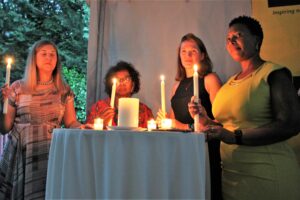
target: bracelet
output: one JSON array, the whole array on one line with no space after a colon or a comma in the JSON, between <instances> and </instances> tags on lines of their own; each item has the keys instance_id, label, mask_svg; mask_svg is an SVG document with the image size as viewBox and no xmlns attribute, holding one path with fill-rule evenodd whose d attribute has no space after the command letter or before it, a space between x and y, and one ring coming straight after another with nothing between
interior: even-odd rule
<instances>
[{"instance_id":1,"label":"bracelet","mask_svg":"<svg viewBox=\"0 0 300 200\"><path fill-rule=\"evenodd\" d=\"M192 131L194 131L194 124L192 123L190 124L188 124L189 129Z\"/></svg>"},{"instance_id":2,"label":"bracelet","mask_svg":"<svg viewBox=\"0 0 300 200\"><path fill-rule=\"evenodd\" d=\"M242 138L243 134L242 130L239 129L235 129L237 130L234 130L235 140L236 144L241 145L242 143Z\"/></svg>"}]
</instances>

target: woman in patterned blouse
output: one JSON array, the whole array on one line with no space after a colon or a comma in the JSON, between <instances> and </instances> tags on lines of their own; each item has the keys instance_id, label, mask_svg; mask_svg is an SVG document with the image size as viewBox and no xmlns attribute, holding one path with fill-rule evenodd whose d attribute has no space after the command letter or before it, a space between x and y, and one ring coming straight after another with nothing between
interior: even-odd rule
<instances>
[{"instance_id":1,"label":"woman in patterned blouse","mask_svg":"<svg viewBox=\"0 0 300 200\"><path fill-rule=\"evenodd\" d=\"M140 76L138 71L129 63L121 61L114 66L109 69L105 77L105 92L110 96L106 98L95 103L91 108L89 113L87 117L87 124L93 124L95 118L102 118L104 121L104 126L105 128L108 124L111 119L113 126L117 125L118 113L118 104L119 98L126 97L131 97L133 94L138 92L140 88ZM139 127L147 128L147 121L153 118L152 110L144 104L140 102L139 105ZM115 108L110 107L110 98L112 87L112 81L113 77L117 79L117 83L115 101Z\"/></svg>"},{"instance_id":2,"label":"woman in patterned blouse","mask_svg":"<svg viewBox=\"0 0 300 200\"><path fill-rule=\"evenodd\" d=\"M52 135L52 129L61 127L62 122L66 128L78 128L82 126L77 120L74 105L74 95L71 89L63 80L61 70L61 66L57 48L51 41L45 40L40 40L33 45L27 59L24 79L13 82L10 87L6 84L2 87L0 94L5 98L0 99L8 98L8 106L6 114L2 114L2 110L0 110L0 133L9 135L0 161L0 199L44 199L47 172L48 156Z\"/></svg>"}]
</instances>

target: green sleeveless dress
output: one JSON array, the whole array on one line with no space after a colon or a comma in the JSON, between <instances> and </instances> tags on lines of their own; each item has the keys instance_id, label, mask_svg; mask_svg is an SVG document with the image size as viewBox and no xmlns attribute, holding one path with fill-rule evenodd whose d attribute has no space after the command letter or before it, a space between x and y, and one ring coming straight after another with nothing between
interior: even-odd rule
<instances>
[{"instance_id":1,"label":"green sleeveless dress","mask_svg":"<svg viewBox=\"0 0 300 200\"><path fill-rule=\"evenodd\" d=\"M298 166L294 152L285 140L274 144L261 146L229 145L221 142L221 157L223 170L222 179L222 184L223 198L233 200L265 200L269 199L300 200L300 170ZM255 128L268 124L272 121L272 113L270 99L270 89L267 80L270 73L275 70L282 69L283 67L270 62L266 62L251 74L243 79L238 80L234 80L235 76L232 76L224 86L219 91L213 103L213 113L216 119L223 124L225 128L229 130Z\"/></svg>"}]
</instances>

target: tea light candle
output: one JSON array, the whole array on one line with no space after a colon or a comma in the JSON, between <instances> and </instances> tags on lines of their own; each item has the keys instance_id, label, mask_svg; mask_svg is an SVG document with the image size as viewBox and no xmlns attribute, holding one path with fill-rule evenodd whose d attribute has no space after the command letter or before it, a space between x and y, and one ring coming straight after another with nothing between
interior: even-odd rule
<instances>
[{"instance_id":1,"label":"tea light candle","mask_svg":"<svg viewBox=\"0 0 300 200\"><path fill-rule=\"evenodd\" d=\"M94 129L97 130L103 130L103 119L99 118L96 118L94 121Z\"/></svg>"},{"instance_id":2,"label":"tea light candle","mask_svg":"<svg viewBox=\"0 0 300 200\"><path fill-rule=\"evenodd\" d=\"M152 120L147 121L147 125L148 131L149 131L153 130L157 128L156 121L154 119L150 119Z\"/></svg>"},{"instance_id":3,"label":"tea light candle","mask_svg":"<svg viewBox=\"0 0 300 200\"><path fill-rule=\"evenodd\" d=\"M198 102L199 98L199 90L198 73L198 67L196 63L194 66L193 83L194 90L193 92L195 97L194 102ZM199 132L200 131L199 122L199 114L198 114L194 116L194 130L195 132Z\"/></svg>"},{"instance_id":4,"label":"tea light candle","mask_svg":"<svg viewBox=\"0 0 300 200\"><path fill-rule=\"evenodd\" d=\"M164 75L162 75L160 76L161 82L161 109L165 117L166 112L165 97L165 79Z\"/></svg>"},{"instance_id":5,"label":"tea light candle","mask_svg":"<svg viewBox=\"0 0 300 200\"><path fill-rule=\"evenodd\" d=\"M113 80L113 82L111 94L110 106L113 108L114 108L115 99L116 87L117 79L115 78L113 78L112 82ZM109 126L113 125L112 124L112 120L109 121Z\"/></svg>"},{"instance_id":6,"label":"tea light candle","mask_svg":"<svg viewBox=\"0 0 300 200\"><path fill-rule=\"evenodd\" d=\"M139 99L135 98L121 98L119 99L118 112L118 126L123 127L138 127L139 117Z\"/></svg>"},{"instance_id":7,"label":"tea light candle","mask_svg":"<svg viewBox=\"0 0 300 200\"><path fill-rule=\"evenodd\" d=\"M164 118L166 119L162 119L161 122L161 128L164 129L171 129L172 127L172 119Z\"/></svg>"},{"instance_id":8,"label":"tea light candle","mask_svg":"<svg viewBox=\"0 0 300 200\"><path fill-rule=\"evenodd\" d=\"M10 58L7 59L6 74L6 79L5 83L9 85L8 86L10 85L10 75L11 67L12 59ZM3 113L5 114L7 113L8 105L8 98L5 98L4 100Z\"/></svg>"}]
</instances>

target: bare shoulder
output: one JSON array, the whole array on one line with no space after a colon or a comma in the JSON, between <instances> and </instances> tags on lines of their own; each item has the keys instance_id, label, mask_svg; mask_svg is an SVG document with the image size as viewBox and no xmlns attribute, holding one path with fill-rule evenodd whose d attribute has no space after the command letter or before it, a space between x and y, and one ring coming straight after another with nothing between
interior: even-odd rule
<instances>
[{"instance_id":1,"label":"bare shoulder","mask_svg":"<svg viewBox=\"0 0 300 200\"><path fill-rule=\"evenodd\" d=\"M220 85L221 87L221 83L222 84L220 79L218 75L215 73L210 73L208 74L204 77L205 85L209 85L213 84L216 85Z\"/></svg>"}]
</instances>

